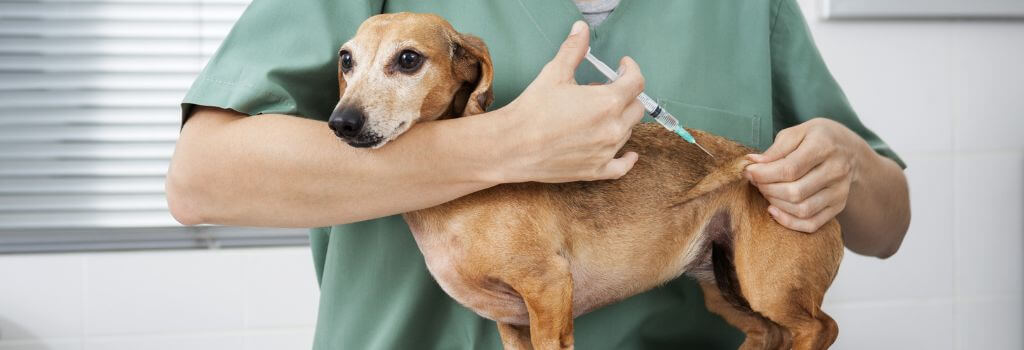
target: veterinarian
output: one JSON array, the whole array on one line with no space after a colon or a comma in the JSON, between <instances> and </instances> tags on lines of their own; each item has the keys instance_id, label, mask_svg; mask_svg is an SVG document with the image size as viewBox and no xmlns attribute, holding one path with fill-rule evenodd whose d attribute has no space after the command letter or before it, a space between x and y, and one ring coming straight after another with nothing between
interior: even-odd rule
<instances>
[{"instance_id":1,"label":"veterinarian","mask_svg":"<svg viewBox=\"0 0 1024 350\"><path fill-rule=\"evenodd\" d=\"M689 127L706 130L762 150L745 174L772 203L771 214L784 226L810 232L834 216L842 223L846 247L857 253L885 258L897 252L909 222L908 189L899 157L858 119L819 54L795 0L638 1L592 0L537 0L481 1L253 1L183 100L183 127L166 183L171 212L181 223L313 228L310 238L321 295L314 349L499 349L496 325L452 301L431 279L400 213L436 205L500 183L528 181L557 182L619 178L638 158L631 153L615 158L617 149L628 136L631 109L578 114L601 96L581 94L575 83L605 82L591 66L579 64L588 44L596 55L613 64L621 56L622 79L641 85ZM366 18L379 12L434 12L448 19L457 30L479 36L489 45L494 65L494 106L483 115L422 124L393 144L377 150L357 149L341 143L324 122L337 101L337 50ZM574 328L579 349L735 349L743 340L743 334L706 310L699 287L689 279L684 278L578 318ZM581 7L594 28L582 24Z\"/></svg>"}]
</instances>

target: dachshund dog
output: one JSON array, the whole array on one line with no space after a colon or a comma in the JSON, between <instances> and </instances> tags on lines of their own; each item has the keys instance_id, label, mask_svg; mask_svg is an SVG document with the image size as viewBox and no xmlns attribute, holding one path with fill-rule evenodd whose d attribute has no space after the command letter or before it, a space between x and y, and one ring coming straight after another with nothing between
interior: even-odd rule
<instances>
[{"instance_id":1,"label":"dachshund dog","mask_svg":"<svg viewBox=\"0 0 1024 350\"><path fill-rule=\"evenodd\" d=\"M492 187L438 206L404 214L430 272L448 295L483 317L496 321L505 349L573 349L573 318L648 290L686 274L700 282L708 308L748 335L742 349L822 349L832 345L838 334L837 323L819 308L836 274L844 251L839 225L834 219L810 235L782 227L768 215L768 201L740 175L748 162L743 156L754 151L730 140L692 129L696 139L718 157L712 158L656 124L636 125L624 149L641 154L633 169L619 180L565 183L513 183ZM379 148L420 122L481 114L492 101L493 66L485 43L477 37L459 33L440 16L400 13L371 16L339 51L340 100L327 123L337 136L354 147Z\"/></svg>"}]
</instances>

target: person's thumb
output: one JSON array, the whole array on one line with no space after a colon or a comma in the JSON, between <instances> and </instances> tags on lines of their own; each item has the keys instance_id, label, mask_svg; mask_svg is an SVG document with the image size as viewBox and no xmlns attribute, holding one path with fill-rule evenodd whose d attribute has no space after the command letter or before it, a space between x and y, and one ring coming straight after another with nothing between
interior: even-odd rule
<instances>
[{"instance_id":1,"label":"person's thumb","mask_svg":"<svg viewBox=\"0 0 1024 350\"><path fill-rule=\"evenodd\" d=\"M799 132L795 129L785 129L778 133L774 142L766 151L761 154L748 154L747 158L755 162L764 163L773 162L786 156L792 152L800 145L803 140L803 133Z\"/></svg>"},{"instance_id":2,"label":"person's thumb","mask_svg":"<svg viewBox=\"0 0 1024 350\"><path fill-rule=\"evenodd\" d=\"M576 21L573 25L569 35L562 45L554 58L550 63L550 67L559 78L564 79L573 79L575 71L577 67L583 59L589 47L589 29L586 23L582 21Z\"/></svg>"}]
</instances>

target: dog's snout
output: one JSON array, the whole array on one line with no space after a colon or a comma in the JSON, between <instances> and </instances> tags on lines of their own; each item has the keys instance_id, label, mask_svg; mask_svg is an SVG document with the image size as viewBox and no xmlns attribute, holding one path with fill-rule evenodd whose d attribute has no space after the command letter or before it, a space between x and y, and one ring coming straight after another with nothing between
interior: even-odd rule
<instances>
[{"instance_id":1,"label":"dog's snout","mask_svg":"<svg viewBox=\"0 0 1024 350\"><path fill-rule=\"evenodd\" d=\"M337 136L347 138L354 138L362 131L366 118L363 112L358 108L347 107L335 111L331 116L328 123L329 127L333 130Z\"/></svg>"}]
</instances>

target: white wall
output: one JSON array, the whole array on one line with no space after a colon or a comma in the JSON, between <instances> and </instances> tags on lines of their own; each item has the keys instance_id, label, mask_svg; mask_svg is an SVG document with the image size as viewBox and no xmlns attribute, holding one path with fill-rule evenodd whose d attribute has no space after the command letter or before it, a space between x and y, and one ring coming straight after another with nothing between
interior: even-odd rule
<instances>
[{"instance_id":1,"label":"white wall","mask_svg":"<svg viewBox=\"0 0 1024 350\"><path fill-rule=\"evenodd\" d=\"M889 21L847 22L819 22L817 0L801 0L823 54L865 122L891 144L909 164L914 220L902 250L894 257L884 261L847 254L842 270L826 301L826 310L839 321L841 332L836 349L1022 349L1024 268L1024 138L1016 135L1024 131L1024 22ZM178 251L0 256L0 350L29 349L306 349L311 341L317 295L311 261L306 247L215 251Z\"/></svg>"},{"instance_id":2,"label":"white wall","mask_svg":"<svg viewBox=\"0 0 1024 350\"><path fill-rule=\"evenodd\" d=\"M0 256L0 350L71 349L250 350L311 349L318 293L310 253L308 247L255 249L168 251Z\"/></svg>"},{"instance_id":3,"label":"white wall","mask_svg":"<svg viewBox=\"0 0 1024 350\"><path fill-rule=\"evenodd\" d=\"M840 337L835 348L844 349L1024 349L1022 293L1024 286L1024 136L1024 59L1024 22L940 21L817 21L820 8L818 0L800 0L824 56L866 124L880 134L907 161L913 211L912 226L899 254L885 261L847 254L837 281L827 297L826 308L840 323Z\"/></svg>"}]
</instances>

